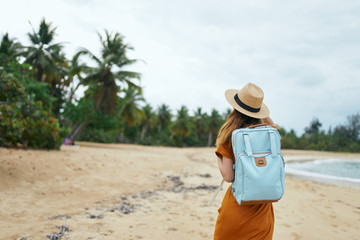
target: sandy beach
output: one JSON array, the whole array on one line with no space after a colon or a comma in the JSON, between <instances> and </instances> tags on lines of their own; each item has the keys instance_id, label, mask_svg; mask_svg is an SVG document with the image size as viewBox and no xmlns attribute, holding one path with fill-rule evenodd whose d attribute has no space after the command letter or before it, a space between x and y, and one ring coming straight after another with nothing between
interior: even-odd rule
<instances>
[{"instance_id":1,"label":"sandy beach","mask_svg":"<svg viewBox=\"0 0 360 240\"><path fill-rule=\"evenodd\" d=\"M213 148L185 148L153 147L119 144L98 144L81 142L79 147L62 147L60 151L29 150L0 148L0 239L47 239L47 235L61 232L63 239L163 239L181 240L186 239L212 239L217 212L228 184L223 189L217 197L213 205L208 204L221 180ZM274 240L300 239L360 239L360 189L315 182L286 175L286 191L284 196L278 203L274 203L275 213L275 225ZM360 159L360 154L347 154L306 151L283 150L285 161L337 158Z\"/></svg>"}]
</instances>

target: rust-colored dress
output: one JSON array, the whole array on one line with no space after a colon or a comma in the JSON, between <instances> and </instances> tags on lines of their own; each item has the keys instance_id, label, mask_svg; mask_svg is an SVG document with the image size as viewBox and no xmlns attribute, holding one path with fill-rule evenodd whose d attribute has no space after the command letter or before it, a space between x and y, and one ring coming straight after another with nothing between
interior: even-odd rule
<instances>
[{"instance_id":1,"label":"rust-colored dress","mask_svg":"<svg viewBox=\"0 0 360 240\"><path fill-rule=\"evenodd\" d=\"M214 240L246 240L250 239L259 240L271 240L273 235L274 225L274 215L272 203L252 205L239 205L231 191L231 186L229 186L225 195L221 206L218 210L219 213L215 227ZM235 158L230 144L228 145L219 146L216 150L216 155L221 158L223 156L234 160Z\"/></svg>"}]
</instances>

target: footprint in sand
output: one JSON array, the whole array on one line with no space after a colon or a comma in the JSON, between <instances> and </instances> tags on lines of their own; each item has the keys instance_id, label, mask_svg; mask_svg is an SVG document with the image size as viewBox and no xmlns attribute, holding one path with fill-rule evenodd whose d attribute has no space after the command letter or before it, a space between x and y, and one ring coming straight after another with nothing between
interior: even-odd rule
<instances>
[{"instance_id":1,"label":"footprint in sand","mask_svg":"<svg viewBox=\"0 0 360 240\"><path fill-rule=\"evenodd\" d=\"M282 225L288 228L292 227L291 226L290 224L284 223Z\"/></svg>"},{"instance_id":2,"label":"footprint in sand","mask_svg":"<svg viewBox=\"0 0 360 240\"><path fill-rule=\"evenodd\" d=\"M166 230L169 231L178 231L178 229L174 227L170 227Z\"/></svg>"},{"instance_id":3,"label":"footprint in sand","mask_svg":"<svg viewBox=\"0 0 360 240\"><path fill-rule=\"evenodd\" d=\"M202 233L204 232L200 233L201 236L205 238L208 238L210 236L206 233Z\"/></svg>"},{"instance_id":4,"label":"footprint in sand","mask_svg":"<svg viewBox=\"0 0 360 240\"><path fill-rule=\"evenodd\" d=\"M295 237L292 239L297 240L301 239L301 236L298 234L294 232L293 233L292 231L291 236Z\"/></svg>"},{"instance_id":5,"label":"footprint in sand","mask_svg":"<svg viewBox=\"0 0 360 240\"><path fill-rule=\"evenodd\" d=\"M20 218L24 216L24 212L20 212L22 213L14 213L10 215L15 218Z\"/></svg>"}]
</instances>

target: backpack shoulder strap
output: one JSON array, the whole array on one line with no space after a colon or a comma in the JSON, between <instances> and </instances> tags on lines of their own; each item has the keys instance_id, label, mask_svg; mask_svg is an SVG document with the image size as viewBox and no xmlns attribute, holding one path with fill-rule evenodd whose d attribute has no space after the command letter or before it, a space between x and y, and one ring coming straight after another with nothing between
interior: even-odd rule
<instances>
[{"instance_id":1,"label":"backpack shoulder strap","mask_svg":"<svg viewBox=\"0 0 360 240\"><path fill-rule=\"evenodd\" d=\"M266 126L269 124L263 123L259 123L261 124L256 124L248 126L247 128L254 128L262 126Z\"/></svg>"},{"instance_id":2,"label":"backpack shoulder strap","mask_svg":"<svg viewBox=\"0 0 360 240\"><path fill-rule=\"evenodd\" d=\"M248 126L247 128L254 128L262 126L269 126L275 129L279 129L282 127L275 125L269 125L265 123L259 123L261 124L256 124Z\"/></svg>"}]
</instances>

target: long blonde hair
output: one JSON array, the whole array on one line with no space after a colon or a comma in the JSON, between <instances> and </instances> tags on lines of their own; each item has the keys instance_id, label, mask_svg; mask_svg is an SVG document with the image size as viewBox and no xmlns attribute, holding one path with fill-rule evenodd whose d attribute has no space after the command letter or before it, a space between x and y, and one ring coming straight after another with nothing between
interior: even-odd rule
<instances>
[{"instance_id":1,"label":"long blonde hair","mask_svg":"<svg viewBox=\"0 0 360 240\"><path fill-rule=\"evenodd\" d=\"M232 133L235 129L242 128L252 125L263 123L262 119L258 119L247 116L241 113L234 109L232 109L234 110L230 113L222 127L220 128L216 141L216 146L218 147L222 145L227 145L231 148L231 137Z\"/></svg>"}]
</instances>

